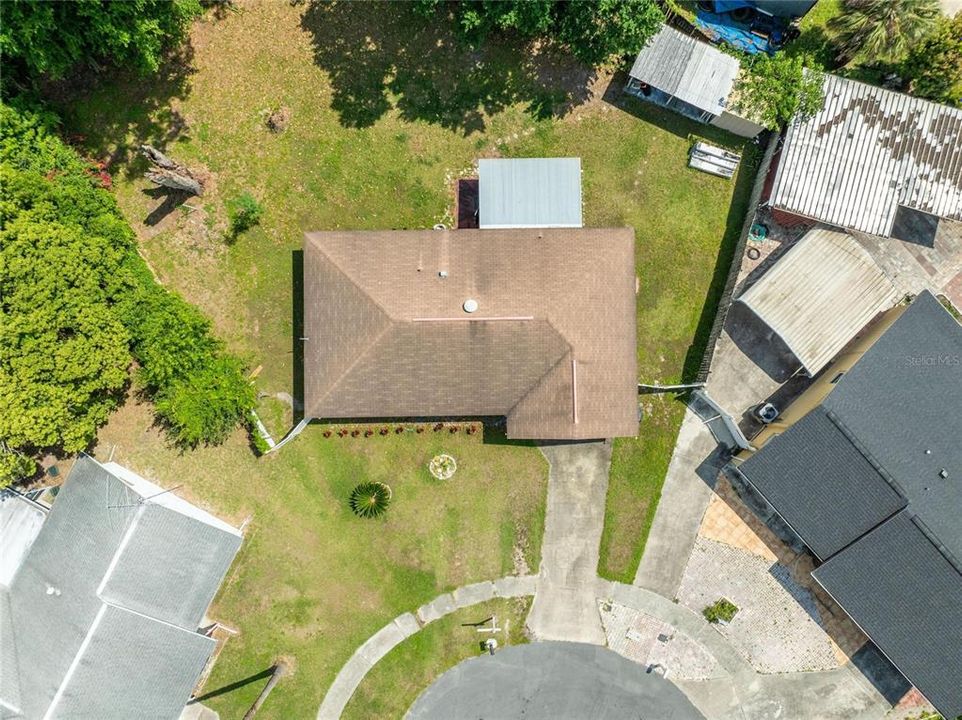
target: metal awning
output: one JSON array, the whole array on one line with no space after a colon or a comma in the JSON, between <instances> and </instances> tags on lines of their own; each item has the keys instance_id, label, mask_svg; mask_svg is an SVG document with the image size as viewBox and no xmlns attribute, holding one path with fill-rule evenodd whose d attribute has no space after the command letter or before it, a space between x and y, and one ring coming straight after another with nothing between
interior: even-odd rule
<instances>
[{"instance_id":1,"label":"metal awning","mask_svg":"<svg viewBox=\"0 0 962 720\"><path fill-rule=\"evenodd\" d=\"M898 299L898 293L892 283L868 252L850 234L818 228L808 232L753 285L738 298L784 341L808 374L814 375L826 366L865 325L879 313L893 306Z\"/></svg>"}]
</instances>

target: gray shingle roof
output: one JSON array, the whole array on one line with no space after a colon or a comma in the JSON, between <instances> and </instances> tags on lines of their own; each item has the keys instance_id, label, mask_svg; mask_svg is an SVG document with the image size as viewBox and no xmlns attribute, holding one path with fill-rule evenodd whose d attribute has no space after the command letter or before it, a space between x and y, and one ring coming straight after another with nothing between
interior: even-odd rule
<instances>
[{"instance_id":1,"label":"gray shingle roof","mask_svg":"<svg viewBox=\"0 0 962 720\"><path fill-rule=\"evenodd\" d=\"M962 410L962 328L930 293L923 292L842 379L823 403L896 481L909 502L912 511L924 521L958 560L962 562ZM939 471L947 469L949 479L939 478Z\"/></svg>"},{"instance_id":2,"label":"gray shingle roof","mask_svg":"<svg viewBox=\"0 0 962 720\"><path fill-rule=\"evenodd\" d=\"M478 161L479 205L479 227L485 229L537 227L582 227L582 182L580 157L568 158L514 158L482 159Z\"/></svg>"},{"instance_id":3,"label":"gray shingle roof","mask_svg":"<svg viewBox=\"0 0 962 720\"><path fill-rule=\"evenodd\" d=\"M727 101L740 68L739 60L710 45L665 25L638 54L630 71L630 76L713 115L720 115L725 109Z\"/></svg>"},{"instance_id":4,"label":"gray shingle roof","mask_svg":"<svg viewBox=\"0 0 962 720\"><path fill-rule=\"evenodd\" d=\"M838 382L822 404L739 466L742 472L825 563L814 575L897 666L947 718L962 713L962 635L962 525L959 521L962 499L962 328L931 294L923 292ZM893 508L906 508L890 517Z\"/></svg>"},{"instance_id":5,"label":"gray shingle roof","mask_svg":"<svg viewBox=\"0 0 962 720\"><path fill-rule=\"evenodd\" d=\"M820 559L828 558L905 506L906 502L880 473L877 465L857 448L823 408L816 408L784 433L771 439L762 450L744 462L739 469Z\"/></svg>"},{"instance_id":6,"label":"gray shingle roof","mask_svg":"<svg viewBox=\"0 0 962 720\"><path fill-rule=\"evenodd\" d=\"M825 103L822 110L809 119L796 118L788 125L769 201L774 207L844 228L889 236L899 204L937 216L962 220L962 110L828 74L824 80Z\"/></svg>"},{"instance_id":7,"label":"gray shingle roof","mask_svg":"<svg viewBox=\"0 0 962 720\"><path fill-rule=\"evenodd\" d=\"M905 511L901 512L864 538L831 559L813 572L814 576L909 680L921 690L946 719L962 714L962 589L962 576L935 547Z\"/></svg>"},{"instance_id":8,"label":"gray shingle roof","mask_svg":"<svg viewBox=\"0 0 962 720\"><path fill-rule=\"evenodd\" d=\"M240 533L170 493L144 501L162 490L114 464L102 465L87 456L79 457L39 533L11 583L8 596L16 645L19 687L25 717L40 718L54 704L52 718L116 717L177 718L214 644L194 632L241 543ZM94 709L111 708L110 715L98 714ZM0 696L8 694L4 680ZM135 636L113 634L131 631Z\"/></svg>"},{"instance_id":9,"label":"gray shingle roof","mask_svg":"<svg viewBox=\"0 0 962 720\"><path fill-rule=\"evenodd\" d=\"M506 417L509 438L590 439L638 434L634 234L631 228L601 229L567 228L503 230L320 232L306 234L304 263L305 369L305 416L320 419L497 415ZM467 298L479 303L473 314L462 310Z\"/></svg>"}]
</instances>

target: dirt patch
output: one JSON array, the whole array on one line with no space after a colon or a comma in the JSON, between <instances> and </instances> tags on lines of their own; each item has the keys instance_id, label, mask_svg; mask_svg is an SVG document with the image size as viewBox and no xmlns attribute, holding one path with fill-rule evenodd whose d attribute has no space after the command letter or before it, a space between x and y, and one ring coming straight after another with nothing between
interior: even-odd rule
<instances>
[{"instance_id":1,"label":"dirt patch","mask_svg":"<svg viewBox=\"0 0 962 720\"><path fill-rule=\"evenodd\" d=\"M529 540L526 528L522 526L518 525L515 531L515 543L512 549L512 558L514 574L520 576L526 575L530 574L531 570L527 561L526 556L529 549Z\"/></svg>"},{"instance_id":2,"label":"dirt patch","mask_svg":"<svg viewBox=\"0 0 962 720\"><path fill-rule=\"evenodd\" d=\"M267 114L266 123L269 130L274 133L281 133L286 129L291 119L292 111L287 107L281 107Z\"/></svg>"}]
</instances>

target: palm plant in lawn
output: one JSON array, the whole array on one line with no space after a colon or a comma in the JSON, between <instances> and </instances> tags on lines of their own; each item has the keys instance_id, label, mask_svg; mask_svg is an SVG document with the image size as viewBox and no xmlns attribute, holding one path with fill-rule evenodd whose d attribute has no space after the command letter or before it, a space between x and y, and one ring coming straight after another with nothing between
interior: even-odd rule
<instances>
[{"instance_id":1,"label":"palm plant in lawn","mask_svg":"<svg viewBox=\"0 0 962 720\"><path fill-rule=\"evenodd\" d=\"M380 482L366 482L355 487L350 496L349 504L353 512L360 517L367 518L373 518L379 516L385 512L390 504L392 492L389 486Z\"/></svg>"},{"instance_id":2,"label":"palm plant in lawn","mask_svg":"<svg viewBox=\"0 0 962 720\"><path fill-rule=\"evenodd\" d=\"M895 63L905 58L912 46L926 35L935 25L940 13L938 0L846 0L844 4L845 12L829 22L829 29L835 33L834 42L840 61L847 65L856 59L867 65L879 63Z\"/></svg>"}]
</instances>

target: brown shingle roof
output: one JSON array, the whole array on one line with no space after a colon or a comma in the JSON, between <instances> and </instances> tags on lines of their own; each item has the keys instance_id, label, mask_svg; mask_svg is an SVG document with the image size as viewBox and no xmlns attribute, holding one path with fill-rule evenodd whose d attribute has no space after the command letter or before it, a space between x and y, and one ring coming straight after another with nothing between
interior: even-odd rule
<instances>
[{"instance_id":1,"label":"brown shingle roof","mask_svg":"<svg viewBox=\"0 0 962 720\"><path fill-rule=\"evenodd\" d=\"M567 229L308 232L305 242L305 415L312 418L413 417L506 415L509 438L566 439L637 435L637 405L634 236L632 229ZM461 307L468 297L478 301L478 311L468 314Z\"/></svg>"}]
</instances>

